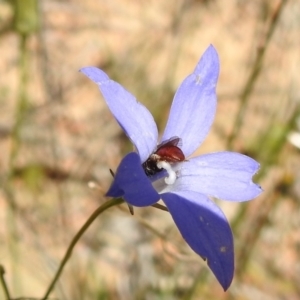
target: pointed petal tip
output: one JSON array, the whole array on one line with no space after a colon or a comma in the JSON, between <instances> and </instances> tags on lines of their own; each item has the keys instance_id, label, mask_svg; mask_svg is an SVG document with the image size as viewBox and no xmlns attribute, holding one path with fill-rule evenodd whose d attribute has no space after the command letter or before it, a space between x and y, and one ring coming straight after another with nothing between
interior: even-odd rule
<instances>
[{"instance_id":1,"label":"pointed petal tip","mask_svg":"<svg viewBox=\"0 0 300 300\"><path fill-rule=\"evenodd\" d=\"M210 54L218 56L218 53L216 49L213 44L210 44L206 50L205 52L212 53Z\"/></svg>"},{"instance_id":2,"label":"pointed petal tip","mask_svg":"<svg viewBox=\"0 0 300 300\"><path fill-rule=\"evenodd\" d=\"M212 81L216 83L218 79L220 66L219 56L217 51L215 47L211 44L204 52L197 64L195 68L193 73L197 75L198 74L203 75L203 70L207 70L207 75L208 73Z\"/></svg>"},{"instance_id":3,"label":"pointed petal tip","mask_svg":"<svg viewBox=\"0 0 300 300\"><path fill-rule=\"evenodd\" d=\"M258 184L257 184L253 182L254 187L253 188L253 197L250 199L249 200L255 199L256 197L260 196L261 193L264 192L263 188Z\"/></svg>"},{"instance_id":4,"label":"pointed petal tip","mask_svg":"<svg viewBox=\"0 0 300 300\"><path fill-rule=\"evenodd\" d=\"M246 158L249 162L249 166L250 170L249 171L251 174L250 183L252 187L253 191L253 197L249 199L249 200L253 199L257 197L264 191L260 185L254 182L253 177L255 177L259 172L261 164L254 159L246 155L237 153L240 155L240 156Z\"/></svg>"},{"instance_id":5,"label":"pointed petal tip","mask_svg":"<svg viewBox=\"0 0 300 300\"><path fill-rule=\"evenodd\" d=\"M83 73L85 75L90 79L96 83L98 84L104 81L109 80L109 78L107 74L103 71L95 67L91 66L89 67L84 67L79 70L79 72Z\"/></svg>"},{"instance_id":6,"label":"pointed petal tip","mask_svg":"<svg viewBox=\"0 0 300 300\"><path fill-rule=\"evenodd\" d=\"M218 276L213 272L215 275L217 280L223 289L225 293L226 292L230 286L233 280L234 274L234 272L226 274L228 276L224 276L222 277ZM200 256L207 264L210 269L213 270L213 266L211 265L209 260L205 257Z\"/></svg>"},{"instance_id":7,"label":"pointed petal tip","mask_svg":"<svg viewBox=\"0 0 300 300\"><path fill-rule=\"evenodd\" d=\"M214 264L211 264L209 260L207 260L207 264L208 266L212 271L216 277L217 280L225 292L227 291L231 284L233 280L234 275L234 271L233 267L232 269L222 270L224 271L220 273L218 270L216 273L216 270L213 265Z\"/></svg>"},{"instance_id":8,"label":"pointed petal tip","mask_svg":"<svg viewBox=\"0 0 300 300\"><path fill-rule=\"evenodd\" d=\"M227 290L228 290L231 285L232 281L232 280L228 282L223 284L221 283L220 283L225 293Z\"/></svg>"},{"instance_id":9,"label":"pointed petal tip","mask_svg":"<svg viewBox=\"0 0 300 300\"><path fill-rule=\"evenodd\" d=\"M95 67L84 67L78 71L86 75L91 80L98 85L102 95L111 112L125 133L127 135L138 151L143 161L145 161L156 147L158 134L157 127L153 118L153 117L146 107L137 101L135 97L120 84L110 79L108 75L103 71Z\"/></svg>"},{"instance_id":10,"label":"pointed petal tip","mask_svg":"<svg viewBox=\"0 0 300 300\"><path fill-rule=\"evenodd\" d=\"M160 194L183 237L192 249L199 255L206 260L208 266L214 274L216 278L225 291L230 287L234 274L234 256L233 235L229 224L225 216L217 205L208 199L205 195L188 191L183 192Z\"/></svg>"},{"instance_id":11,"label":"pointed petal tip","mask_svg":"<svg viewBox=\"0 0 300 300\"><path fill-rule=\"evenodd\" d=\"M253 159L255 166L254 165L254 170L253 175L257 174L259 171L261 166L260 163Z\"/></svg>"},{"instance_id":12,"label":"pointed petal tip","mask_svg":"<svg viewBox=\"0 0 300 300\"><path fill-rule=\"evenodd\" d=\"M258 174L260 169L260 163L259 163L255 160L253 158L253 160L256 165L257 166L254 166L253 174L251 180L256 189L256 195L252 198L255 198L259 196L263 191L264 193L264 189L261 187L262 186L258 184L253 181L253 177L257 175L255 174Z\"/></svg>"},{"instance_id":13,"label":"pointed petal tip","mask_svg":"<svg viewBox=\"0 0 300 300\"><path fill-rule=\"evenodd\" d=\"M203 54L201 58L199 64L202 60L202 63L206 62L208 64L212 67L213 65L216 69L218 75L219 69L219 64L220 64L219 60L219 56L217 51L215 47L211 44L210 44ZM197 71L198 67L199 63L196 68Z\"/></svg>"},{"instance_id":14,"label":"pointed petal tip","mask_svg":"<svg viewBox=\"0 0 300 300\"><path fill-rule=\"evenodd\" d=\"M188 75L182 82L177 90L173 100L168 121L162 137L162 142L174 136L178 136L182 138L183 144L181 148L186 157L190 156L199 146L206 137L213 122L216 110L217 101L216 92L216 87L219 74L219 58L217 52L211 44L205 51L195 67L192 74Z\"/></svg>"}]
</instances>

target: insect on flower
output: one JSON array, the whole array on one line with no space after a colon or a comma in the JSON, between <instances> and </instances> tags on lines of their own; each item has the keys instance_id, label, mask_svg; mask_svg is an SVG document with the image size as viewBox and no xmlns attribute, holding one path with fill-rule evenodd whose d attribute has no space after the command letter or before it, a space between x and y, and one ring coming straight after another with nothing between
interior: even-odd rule
<instances>
[{"instance_id":1,"label":"insect on flower","mask_svg":"<svg viewBox=\"0 0 300 300\"><path fill-rule=\"evenodd\" d=\"M158 173L159 172L163 171L163 169L158 167L157 163L163 161L171 163L181 162L185 160L185 156L181 149L180 148L182 145L182 140L178 137L173 137L168 140L165 141L158 145L156 151L152 154L149 157L142 165L144 169L147 176L152 176Z\"/></svg>"},{"instance_id":2,"label":"insect on flower","mask_svg":"<svg viewBox=\"0 0 300 300\"><path fill-rule=\"evenodd\" d=\"M134 96L118 83L113 80L104 72L94 67L85 67L80 71L97 84L109 108L121 127L134 145L135 151L128 154L122 159L117 169L112 183L105 196L112 197L122 197L129 205L143 207L156 204L159 200L163 201L184 239L193 250L204 259L224 289L227 290L232 281L234 273L234 248L232 231L224 213L214 202L214 198L235 202L248 201L258 196L262 191L261 187L252 181L252 176L259 170L259 163L248 156L233 152L224 151L192 156L204 140L213 122L217 104L216 86L219 74L219 59L216 49L211 45L207 49L197 64L193 72L184 79L175 94L166 126L158 145L158 130L152 115Z\"/></svg>"}]
</instances>

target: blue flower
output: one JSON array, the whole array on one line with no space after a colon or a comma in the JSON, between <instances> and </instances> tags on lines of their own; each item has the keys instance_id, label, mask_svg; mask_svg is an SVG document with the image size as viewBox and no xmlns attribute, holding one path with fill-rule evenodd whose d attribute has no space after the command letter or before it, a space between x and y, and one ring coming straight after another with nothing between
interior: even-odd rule
<instances>
[{"instance_id":1,"label":"blue flower","mask_svg":"<svg viewBox=\"0 0 300 300\"><path fill-rule=\"evenodd\" d=\"M106 195L112 197L122 197L131 205L140 207L152 205L162 198L184 239L194 251L207 261L208 265L224 289L227 290L233 280L234 266L234 253L233 238L230 226L222 211L210 198L212 197L232 201L246 201L256 197L261 193L261 188L252 181L252 176L259 170L259 164L250 157L235 152L218 152L194 157L190 157L204 140L212 124L215 114L217 101L216 94L216 88L219 72L219 57L213 46L209 46L198 63L193 73L188 76L182 83L175 94L166 128L159 143L157 126L150 112L130 93L119 84L111 79L102 71L94 67L87 67L80 70L84 74L97 84L109 108L119 124L134 145L136 150L126 155L121 162L116 172L113 182Z\"/></svg>"}]
</instances>

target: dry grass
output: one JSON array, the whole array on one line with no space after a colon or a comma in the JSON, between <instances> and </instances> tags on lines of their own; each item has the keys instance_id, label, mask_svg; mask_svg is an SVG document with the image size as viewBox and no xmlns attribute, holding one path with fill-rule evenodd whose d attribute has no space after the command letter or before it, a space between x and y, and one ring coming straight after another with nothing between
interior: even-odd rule
<instances>
[{"instance_id":1,"label":"dry grass","mask_svg":"<svg viewBox=\"0 0 300 300\"><path fill-rule=\"evenodd\" d=\"M152 111L160 128L164 127L173 95L180 82L191 70L208 45L212 44L217 48L221 62L221 72L218 87L219 103L215 123L199 153L229 149L246 153L260 161L262 168L259 180L265 191L262 196L248 204L220 203L233 226L236 244L236 277L231 287L225 294L204 263L184 244L168 214L151 208L137 210L134 218L126 210L114 208L96 221L77 246L53 296L61 299L299 299L300 265L300 211L299 200L300 194L299 151L287 142L286 136L295 126L299 110L300 4L297 0L287 1L282 10L278 9L281 1L204 0L152 1L80 1L76 0L54 1L39 1L38 15L40 24L38 32L29 33L22 46L20 32L10 26L14 9L6 2L0 2L0 150L0 176L2 189L0 195L0 262L6 269L6 278L13 297L41 297L54 274L70 240L90 214L105 200L102 195L111 181L109 170L117 167L121 157L130 147L102 100L96 87L76 71L82 67L92 65L103 68L110 76L122 84ZM241 107L242 96L261 49L266 50L246 102L246 109L238 132L232 143L228 143ZM91 180L98 182L102 190L90 190L86 184ZM274 30L268 43L267 35L272 25ZM279 18L273 23L277 11Z\"/></svg>"}]
</instances>

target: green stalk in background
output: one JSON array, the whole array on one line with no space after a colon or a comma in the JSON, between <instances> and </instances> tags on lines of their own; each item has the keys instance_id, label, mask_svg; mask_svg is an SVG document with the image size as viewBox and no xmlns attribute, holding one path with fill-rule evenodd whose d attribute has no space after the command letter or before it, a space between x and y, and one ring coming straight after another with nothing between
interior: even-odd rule
<instances>
[{"instance_id":1,"label":"green stalk in background","mask_svg":"<svg viewBox=\"0 0 300 300\"><path fill-rule=\"evenodd\" d=\"M18 210L18 206L15 194L12 180L14 172L17 155L18 157L21 141L21 131L25 115L28 105L28 96L27 89L30 70L29 67L29 53L27 47L27 42L30 35L36 32L37 28L37 0L14 0L9 2L13 8L14 15L12 28L19 37L20 43L19 76L19 90L16 107L14 124L12 129L11 138L11 150L9 156L8 172L3 184L3 188L8 202L7 221L9 234L10 238L8 242L9 251L11 254L11 259L13 279L13 289L20 291L21 287L21 283L18 275L19 271L18 269L19 265L18 260L19 255L18 242L18 238L19 234L17 229L16 214Z\"/></svg>"}]
</instances>

